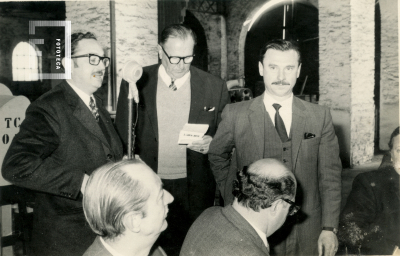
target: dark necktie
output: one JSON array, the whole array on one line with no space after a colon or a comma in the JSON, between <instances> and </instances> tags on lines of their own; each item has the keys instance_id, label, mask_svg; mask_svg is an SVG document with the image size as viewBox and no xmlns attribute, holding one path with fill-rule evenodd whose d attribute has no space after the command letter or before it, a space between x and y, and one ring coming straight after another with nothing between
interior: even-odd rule
<instances>
[{"instance_id":1,"label":"dark necktie","mask_svg":"<svg viewBox=\"0 0 400 256\"><path fill-rule=\"evenodd\" d=\"M275 127L280 137L282 142L286 142L288 139L288 138L285 126L283 121L279 113L279 108L280 110L281 106L280 104L273 104L273 108L274 107L276 111L275 116Z\"/></svg>"},{"instance_id":2,"label":"dark necktie","mask_svg":"<svg viewBox=\"0 0 400 256\"><path fill-rule=\"evenodd\" d=\"M99 116L98 109L95 104L95 100L94 102L93 97L90 97L90 99L89 106L92 113L97 122L99 121Z\"/></svg>"},{"instance_id":3,"label":"dark necktie","mask_svg":"<svg viewBox=\"0 0 400 256\"><path fill-rule=\"evenodd\" d=\"M170 89L174 91L178 90L177 89L176 85L174 83L175 80L172 78L171 79L171 84L169 86Z\"/></svg>"}]
</instances>

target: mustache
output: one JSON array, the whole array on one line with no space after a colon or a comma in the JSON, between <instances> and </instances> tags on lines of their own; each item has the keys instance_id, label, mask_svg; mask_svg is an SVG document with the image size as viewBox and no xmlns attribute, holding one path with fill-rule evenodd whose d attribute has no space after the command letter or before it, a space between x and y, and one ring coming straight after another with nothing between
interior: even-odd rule
<instances>
[{"instance_id":1,"label":"mustache","mask_svg":"<svg viewBox=\"0 0 400 256\"><path fill-rule=\"evenodd\" d=\"M274 85L290 85L290 83L284 80L281 80L277 81L271 83Z\"/></svg>"}]
</instances>

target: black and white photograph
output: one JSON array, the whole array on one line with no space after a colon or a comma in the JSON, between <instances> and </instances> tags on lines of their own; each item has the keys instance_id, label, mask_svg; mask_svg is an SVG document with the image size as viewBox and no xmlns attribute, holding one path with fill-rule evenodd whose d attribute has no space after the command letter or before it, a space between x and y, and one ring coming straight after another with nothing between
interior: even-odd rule
<instances>
[{"instance_id":1,"label":"black and white photograph","mask_svg":"<svg viewBox=\"0 0 400 256\"><path fill-rule=\"evenodd\" d=\"M400 255L400 168L399 59L400 43L399 1L394 0L166 0L0 1L0 256L329 256Z\"/></svg>"}]
</instances>

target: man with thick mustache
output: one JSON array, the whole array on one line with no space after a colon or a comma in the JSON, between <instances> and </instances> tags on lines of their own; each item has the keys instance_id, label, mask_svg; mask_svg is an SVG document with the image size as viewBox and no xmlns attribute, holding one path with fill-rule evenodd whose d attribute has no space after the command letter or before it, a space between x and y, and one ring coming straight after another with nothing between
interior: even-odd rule
<instances>
[{"instance_id":1,"label":"man with thick mustache","mask_svg":"<svg viewBox=\"0 0 400 256\"><path fill-rule=\"evenodd\" d=\"M65 40L71 40L71 80L65 80L31 104L27 110L25 119L20 127L20 132L15 136L5 157L2 169L3 177L16 185L34 190L36 194L32 240L32 254L41 256L68 255L82 255L92 243L96 236L85 221L82 205L82 198L89 175L97 168L108 162L122 159L123 153L122 145L117 133L114 129L108 113L102 105L101 100L93 95L101 86L105 70L109 63L110 59L104 56L104 51L92 33L75 33ZM66 68L66 56L61 62Z\"/></svg>"},{"instance_id":2,"label":"man with thick mustache","mask_svg":"<svg viewBox=\"0 0 400 256\"><path fill-rule=\"evenodd\" d=\"M289 218L284 226L270 237L271 254L282 255L334 255L338 246L336 234L339 218L341 198L341 163L339 157L339 149L329 109L315 104L303 101L293 96L292 90L300 73L301 65L301 57L297 43L278 39L268 43L260 50L259 71L265 83L265 94L252 100L226 106L222 114L222 120L215 136L211 143L209 151L209 158L215 178L227 204L232 201L232 182L237 171L257 160L264 158L274 158L283 162L294 174L298 183L296 201L303 211L293 218ZM231 161L230 154L236 148L234 155Z\"/></svg>"}]
</instances>

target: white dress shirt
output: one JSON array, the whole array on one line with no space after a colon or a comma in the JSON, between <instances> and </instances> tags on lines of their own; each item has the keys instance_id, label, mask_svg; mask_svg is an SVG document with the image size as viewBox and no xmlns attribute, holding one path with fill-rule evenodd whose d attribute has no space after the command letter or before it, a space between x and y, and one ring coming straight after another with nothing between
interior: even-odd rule
<instances>
[{"instance_id":1,"label":"white dress shirt","mask_svg":"<svg viewBox=\"0 0 400 256\"><path fill-rule=\"evenodd\" d=\"M158 74L166 85L169 87L170 84L171 86L171 78L167 73L164 66L162 65L160 65ZM179 78L174 81L174 84L178 90L183 85L190 76L190 71L183 76L184 77Z\"/></svg>"},{"instance_id":2,"label":"white dress shirt","mask_svg":"<svg viewBox=\"0 0 400 256\"><path fill-rule=\"evenodd\" d=\"M114 256L125 256L119 253L104 241L102 237L99 237L99 238L101 242L107 250L109 252Z\"/></svg>"},{"instance_id":3,"label":"white dress shirt","mask_svg":"<svg viewBox=\"0 0 400 256\"><path fill-rule=\"evenodd\" d=\"M290 97L282 101L279 101L275 99L270 95L266 92L265 91L263 101L266 109L274 125L275 125L275 115L276 111L272 104L276 103L281 105L281 108L279 109L279 113L285 125L286 131L289 138L292 120L292 112L293 96L293 92Z\"/></svg>"},{"instance_id":4,"label":"white dress shirt","mask_svg":"<svg viewBox=\"0 0 400 256\"><path fill-rule=\"evenodd\" d=\"M91 112L92 110L89 105L90 101L90 98L93 98L93 100L96 106L96 100L94 98L93 94L89 95L77 87L72 83L72 80L66 80L67 82L71 87L78 95L89 109Z\"/></svg>"}]
</instances>

